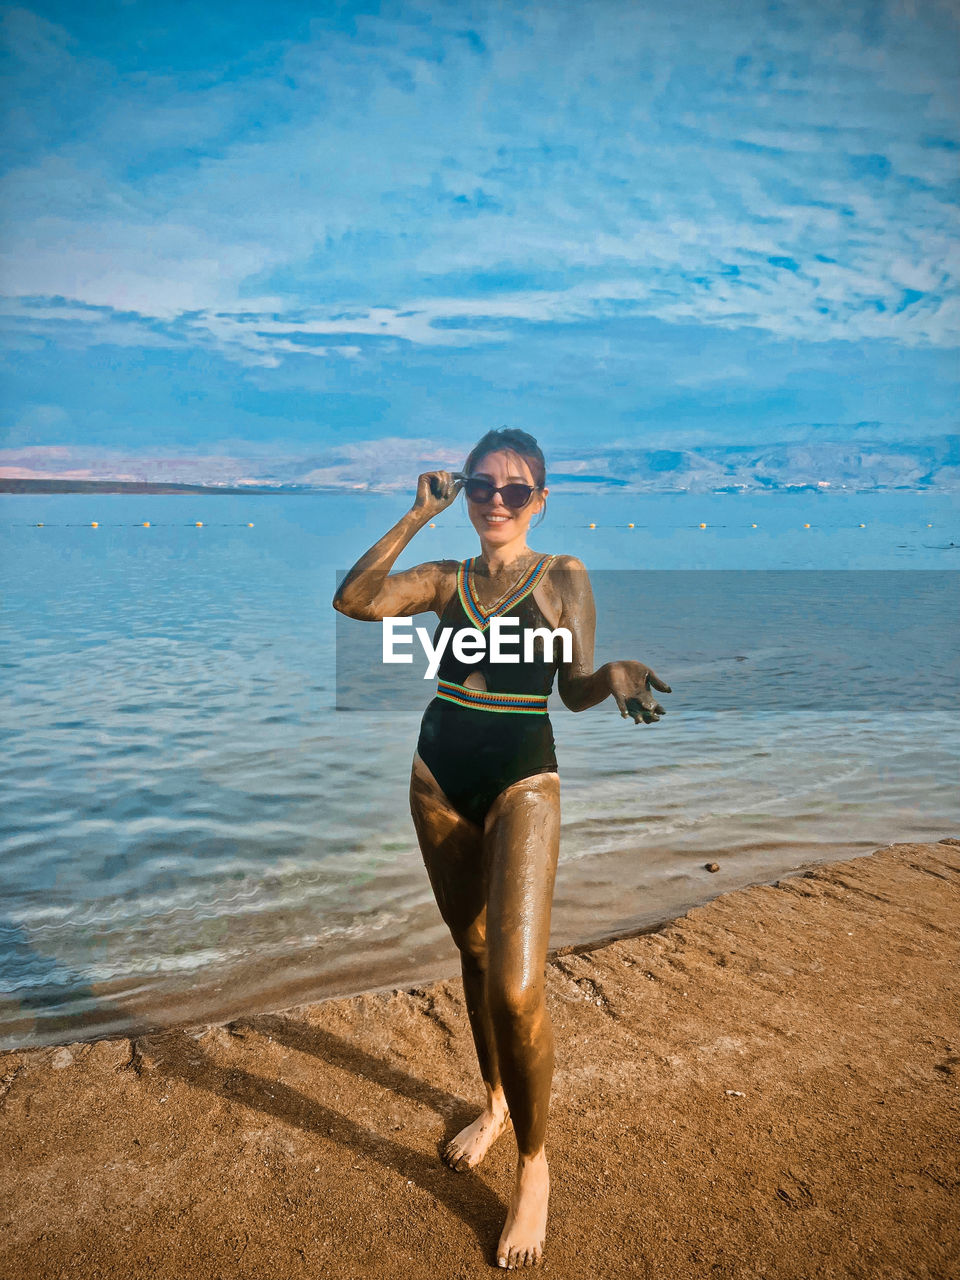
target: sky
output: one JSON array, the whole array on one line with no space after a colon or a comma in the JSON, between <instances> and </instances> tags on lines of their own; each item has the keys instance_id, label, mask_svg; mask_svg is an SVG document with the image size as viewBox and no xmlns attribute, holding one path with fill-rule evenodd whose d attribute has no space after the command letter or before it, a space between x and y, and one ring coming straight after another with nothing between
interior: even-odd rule
<instances>
[{"instance_id":1,"label":"sky","mask_svg":"<svg viewBox=\"0 0 960 1280\"><path fill-rule=\"evenodd\" d=\"M138 461L185 479L285 478L340 485L407 483L428 465L456 466L489 427L520 426L540 439L549 462L604 477L628 449L663 450L851 446L865 440L905 447L956 433L958 304L958 9L939 0L770 0L629 0L306 4L298 1L49 0L2 10L4 97L0 254L3 342L0 466L7 475L139 475Z\"/></svg>"}]
</instances>

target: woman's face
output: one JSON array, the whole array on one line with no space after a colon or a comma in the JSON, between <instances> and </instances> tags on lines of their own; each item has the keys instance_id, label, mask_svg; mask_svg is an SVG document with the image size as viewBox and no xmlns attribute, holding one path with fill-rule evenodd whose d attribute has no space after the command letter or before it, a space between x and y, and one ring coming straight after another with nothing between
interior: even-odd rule
<instances>
[{"instance_id":1,"label":"woman's face","mask_svg":"<svg viewBox=\"0 0 960 1280\"><path fill-rule=\"evenodd\" d=\"M511 509L504 504L500 493L496 493L489 503L478 504L466 499L469 516L474 527L486 542L496 545L503 545L511 542L519 536L525 536L532 518L543 506L548 491L545 487L541 492L534 492L526 506L518 510ZM536 481L525 459L509 451L504 450L488 453L478 460L471 473L471 478L483 478L498 488L513 482L535 486Z\"/></svg>"}]
</instances>

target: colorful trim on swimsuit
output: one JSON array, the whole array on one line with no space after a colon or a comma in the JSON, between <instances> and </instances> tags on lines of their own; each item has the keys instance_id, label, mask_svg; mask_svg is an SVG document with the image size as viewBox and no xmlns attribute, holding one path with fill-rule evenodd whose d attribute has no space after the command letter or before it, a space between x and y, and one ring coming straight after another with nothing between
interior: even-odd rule
<instances>
[{"instance_id":1,"label":"colorful trim on swimsuit","mask_svg":"<svg viewBox=\"0 0 960 1280\"><path fill-rule=\"evenodd\" d=\"M441 679L438 683L437 698L447 701L459 706L486 711L531 714L547 714L548 695L500 693L463 686L454 682Z\"/></svg>"},{"instance_id":2,"label":"colorful trim on swimsuit","mask_svg":"<svg viewBox=\"0 0 960 1280\"><path fill-rule=\"evenodd\" d=\"M520 582L507 598L498 603L496 607L488 613L484 609L475 591L473 576L473 568L475 557L459 564L457 574L457 590L463 608L468 617L480 631L486 631L492 618L503 614L536 588L546 572L554 556L547 553L531 569L526 578Z\"/></svg>"}]
</instances>

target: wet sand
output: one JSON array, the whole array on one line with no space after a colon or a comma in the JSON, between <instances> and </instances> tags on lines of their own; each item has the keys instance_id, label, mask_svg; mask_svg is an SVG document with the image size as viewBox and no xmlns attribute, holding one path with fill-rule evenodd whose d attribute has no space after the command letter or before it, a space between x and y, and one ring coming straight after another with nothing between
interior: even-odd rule
<instances>
[{"instance_id":1,"label":"wet sand","mask_svg":"<svg viewBox=\"0 0 960 1280\"><path fill-rule=\"evenodd\" d=\"M946 1280L960 1271L960 844L902 844L713 900L658 932L551 961L547 988L557 1036L557 1066L548 1147L554 1184L544 1274L583 1278L921 1277ZM512 1173L512 1138L504 1137L478 1172L455 1174L440 1163L437 1150L477 1109L476 1068L458 980L415 989L335 1000L214 1026L0 1055L0 1126L4 1153L0 1207L0 1274L7 1280L74 1277L126 1280L470 1277L490 1275Z\"/></svg>"}]
</instances>

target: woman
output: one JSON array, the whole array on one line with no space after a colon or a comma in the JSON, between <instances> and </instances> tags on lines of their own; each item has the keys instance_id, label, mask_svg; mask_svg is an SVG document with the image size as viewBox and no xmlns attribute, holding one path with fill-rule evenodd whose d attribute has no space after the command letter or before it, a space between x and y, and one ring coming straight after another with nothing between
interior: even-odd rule
<instances>
[{"instance_id":1,"label":"woman","mask_svg":"<svg viewBox=\"0 0 960 1280\"><path fill-rule=\"evenodd\" d=\"M511 1123L519 1149L515 1185L496 1254L500 1267L536 1266L542 1258L550 1186L544 1144L553 1065L553 1035L544 996L544 974L560 828L559 779L546 698L557 674L560 698L571 711L585 710L612 694L624 718L653 723L665 712L650 690L671 691L649 668L637 661L615 661L593 670L595 610L587 572L576 557L532 552L525 541L533 514L543 512L548 493L543 455L533 438L520 430L489 431L472 450L459 477L444 471L421 474L413 508L347 573L333 606L350 617L371 620L433 611L455 631L471 626L489 639L492 618L518 618L520 641L502 647L521 661L493 663L488 644L477 661L465 661L448 645L440 662L438 692L424 713L409 786L412 818L439 909L460 952L466 1003L487 1099L481 1115L448 1143L442 1157L455 1170L475 1167ZM470 519L480 538L481 554L463 563L439 559L390 576L389 569L415 533L454 501L465 488ZM542 636L525 656L522 636L533 627L570 631L570 660L552 656Z\"/></svg>"}]
</instances>

